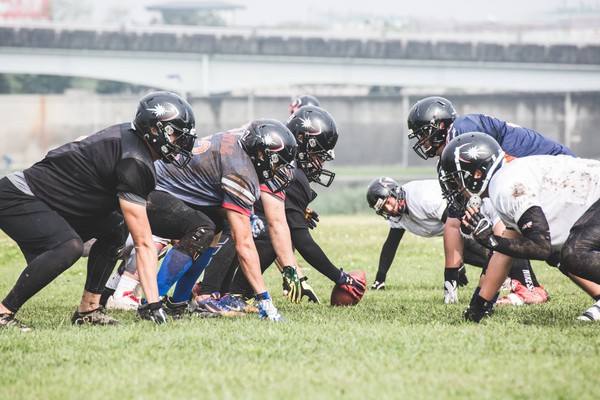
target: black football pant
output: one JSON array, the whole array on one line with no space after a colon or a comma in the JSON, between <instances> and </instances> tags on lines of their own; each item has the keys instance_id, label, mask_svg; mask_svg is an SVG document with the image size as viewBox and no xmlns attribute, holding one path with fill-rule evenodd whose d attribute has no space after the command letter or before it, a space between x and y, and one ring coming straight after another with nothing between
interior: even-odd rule
<instances>
[{"instance_id":1,"label":"black football pant","mask_svg":"<svg viewBox=\"0 0 600 400\"><path fill-rule=\"evenodd\" d=\"M17 189L6 177L0 180L0 228L17 243L25 258L27 265L10 292L1 303L13 312L17 312L24 303L77 261L83 253L83 242L93 238L97 239L89 252L85 290L96 294L100 294L116 262L118 252L125 241L127 232L122 216L116 212L99 217L85 218L62 215L37 198L26 194Z\"/></svg>"},{"instance_id":2,"label":"black football pant","mask_svg":"<svg viewBox=\"0 0 600 400\"><path fill-rule=\"evenodd\" d=\"M600 284L600 200L598 200L578 219L571 229L568 237L562 248L560 256L560 270L564 273L569 273L581 278Z\"/></svg>"}]
</instances>

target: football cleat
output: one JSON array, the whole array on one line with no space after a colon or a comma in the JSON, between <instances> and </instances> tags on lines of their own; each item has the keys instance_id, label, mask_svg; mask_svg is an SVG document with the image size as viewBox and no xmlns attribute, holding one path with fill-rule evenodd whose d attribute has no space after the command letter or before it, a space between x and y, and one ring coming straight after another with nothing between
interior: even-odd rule
<instances>
[{"instance_id":1,"label":"football cleat","mask_svg":"<svg viewBox=\"0 0 600 400\"><path fill-rule=\"evenodd\" d=\"M600 304L596 303L585 311L583 314L577 317L577 320L581 321L590 322L596 321L600 320Z\"/></svg>"},{"instance_id":2,"label":"football cleat","mask_svg":"<svg viewBox=\"0 0 600 400\"><path fill-rule=\"evenodd\" d=\"M198 301L197 301L193 310L194 313L208 313L213 314L218 316L231 317L240 316L244 314L237 311L233 311L225 306L220 304L219 301L211 297Z\"/></svg>"},{"instance_id":3,"label":"football cleat","mask_svg":"<svg viewBox=\"0 0 600 400\"><path fill-rule=\"evenodd\" d=\"M106 309L125 310L136 310L140 306L141 302L140 298L136 296L135 291L126 291L119 293L115 293L108 298L106 305Z\"/></svg>"},{"instance_id":4,"label":"football cleat","mask_svg":"<svg viewBox=\"0 0 600 400\"><path fill-rule=\"evenodd\" d=\"M258 308L252 303L254 303L253 299L249 299L252 301L250 303L246 302L240 295L227 294L219 299L219 304L232 311L248 313L258 313Z\"/></svg>"},{"instance_id":5,"label":"football cleat","mask_svg":"<svg viewBox=\"0 0 600 400\"><path fill-rule=\"evenodd\" d=\"M188 301L178 302L174 302L172 298L166 295L162 300L163 308L168 316L174 319L179 319L183 317L188 311Z\"/></svg>"},{"instance_id":6,"label":"football cleat","mask_svg":"<svg viewBox=\"0 0 600 400\"><path fill-rule=\"evenodd\" d=\"M33 329L23 323L19 320L15 318L15 314L9 313L0 314L0 329L7 328L14 328L18 329L22 332L29 332Z\"/></svg>"},{"instance_id":7,"label":"football cleat","mask_svg":"<svg viewBox=\"0 0 600 400\"><path fill-rule=\"evenodd\" d=\"M513 279L511 282L511 293L499 299L496 304L503 305L514 305L518 306L522 305L541 304L547 302L549 298L549 296L543 286L539 286L529 289L527 287L517 280Z\"/></svg>"},{"instance_id":8,"label":"football cleat","mask_svg":"<svg viewBox=\"0 0 600 400\"><path fill-rule=\"evenodd\" d=\"M71 319L71 323L74 325L98 325L102 326L111 325L118 325L118 320L114 319L106 314L104 309L101 305L100 307L94 310L83 312L75 311Z\"/></svg>"},{"instance_id":9,"label":"football cleat","mask_svg":"<svg viewBox=\"0 0 600 400\"><path fill-rule=\"evenodd\" d=\"M385 290L385 283L384 281L380 282L376 280L372 285L371 288L373 290Z\"/></svg>"}]
</instances>

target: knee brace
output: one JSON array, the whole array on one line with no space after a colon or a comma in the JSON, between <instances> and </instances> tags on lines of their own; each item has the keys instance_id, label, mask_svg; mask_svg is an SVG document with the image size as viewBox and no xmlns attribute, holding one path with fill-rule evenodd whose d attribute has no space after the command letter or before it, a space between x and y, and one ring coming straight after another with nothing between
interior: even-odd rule
<instances>
[{"instance_id":1,"label":"knee brace","mask_svg":"<svg viewBox=\"0 0 600 400\"><path fill-rule=\"evenodd\" d=\"M210 244L215 234L215 230L213 228L205 227L198 227L192 231L188 232L180 239L179 243L175 246L178 250L183 252L194 258L205 250Z\"/></svg>"}]
</instances>

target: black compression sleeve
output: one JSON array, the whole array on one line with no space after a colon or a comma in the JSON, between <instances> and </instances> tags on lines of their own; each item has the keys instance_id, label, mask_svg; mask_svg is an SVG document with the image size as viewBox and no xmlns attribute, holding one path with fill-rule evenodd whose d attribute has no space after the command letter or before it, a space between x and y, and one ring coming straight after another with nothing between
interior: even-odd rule
<instances>
[{"instance_id":1,"label":"black compression sleeve","mask_svg":"<svg viewBox=\"0 0 600 400\"><path fill-rule=\"evenodd\" d=\"M391 228L388 234L388 236L382 247L380 255L378 271L375 279L379 282L384 282L386 278L387 273L393 261L400 242L402 238L405 231L404 229L395 228Z\"/></svg>"},{"instance_id":2,"label":"black compression sleeve","mask_svg":"<svg viewBox=\"0 0 600 400\"><path fill-rule=\"evenodd\" d=\"M294 246L306 261L313 267L332 281L337 283L338 279L340 276L340 270L334 266L323 251L311 236L307 228L301 229L291 229L291 235L292 241Z\"/></svg>"},{"instance_id":3,"label":"black compression sleeve","mask_svg":"<svg viewBox=\"0 0 600 400\"><path fill-rule=\"evenodd\" d=\"M534 206L525 211L518 222L521 232L521 236L514 238L504 238L495 235L484 245L491 249L516 258L544 260L548 259L551 254L551 245L549 225L545 216L542 210L539 206Z\"/></svg>"}]
</instances>

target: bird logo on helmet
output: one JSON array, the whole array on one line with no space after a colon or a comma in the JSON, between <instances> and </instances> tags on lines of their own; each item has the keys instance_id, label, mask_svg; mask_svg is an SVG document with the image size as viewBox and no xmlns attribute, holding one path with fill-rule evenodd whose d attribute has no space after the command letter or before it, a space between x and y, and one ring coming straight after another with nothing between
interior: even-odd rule
<instances>
[{"instance_id":1,"label":"bird logo on helmet","mask_svg":"<svg viewBox=\"0 0 600 400\"><path fill-rule=\"evenodd\" d=\"M196 138L195 131L195 117L190 104L178 95L171 92L160 91L151 93L141 98L132 124L137 135L147 142L154 152L166 163L171 163L179 168L185 167L191 159L193 146Z\"/></svg>"}]
</instances>

